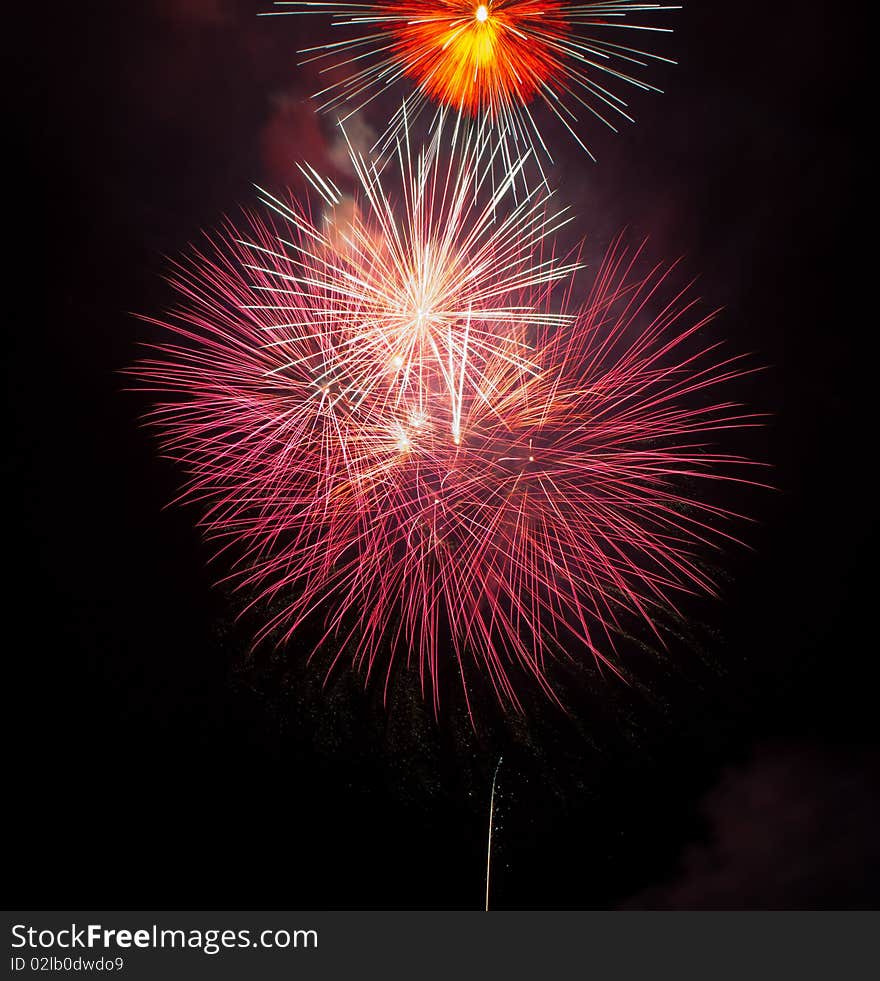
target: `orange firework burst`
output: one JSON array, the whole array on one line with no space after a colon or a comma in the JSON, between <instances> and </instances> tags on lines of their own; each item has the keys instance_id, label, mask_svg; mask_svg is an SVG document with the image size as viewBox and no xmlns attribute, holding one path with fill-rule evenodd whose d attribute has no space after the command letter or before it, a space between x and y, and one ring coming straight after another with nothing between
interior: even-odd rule
<instances>
[{"instance_id":1,"label":"orange firework burst","mask_svg":"<svg viewBox=\"0 0 880 981\"><path fill-rule=\"evenodd\" d=\"M634 36L669 32L670 28L632 22L630 14L656 14L676 7L619 0L585 3L556 0L380 0L368 3L278 1L277 6L291 8L276 13L330 13L335 26L349 31L342 39L303 50L307 60L319 64L321 73L332 73L335 80L317 94L324 109L354 111L399 83L411 86L402 106L391 118L380 146L390 144L425 106L434 105L440 118L448 110L490 125L504 147L504 157L509 162L537 143L550 157L534 107L542 105L558 119L589 154L580 132L578 113L583 111L615 130L615 118L632 119L626 102L611 89L623 85L654 92L660 90L638 77L649 62L670 60L626 44Z\"/></svg>"},{"instance_id":2,"label":"orange firework burst","mask_svg":"<svg viewBox=\"0 0 880 981\"><path fill-rule=\"evenodd\" d=\"M555 78L561 76L563 67L554 49L571 36L561 3L535 0L498 0L494 3L475 4L470 0L439 0L432 4L407 2L395 5L403 19L392 23L390 30L396 41L396 53L400 58L406 75L416 81L433 100L476 116L487 111L494 119L508 106L529 103L544 86L556 92Z\"/></svg>"}]
</instances>

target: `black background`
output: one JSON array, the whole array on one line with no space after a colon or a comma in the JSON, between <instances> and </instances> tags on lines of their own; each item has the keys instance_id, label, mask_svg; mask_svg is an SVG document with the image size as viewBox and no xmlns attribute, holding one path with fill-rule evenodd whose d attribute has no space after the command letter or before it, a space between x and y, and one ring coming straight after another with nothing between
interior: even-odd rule
<instances>
[{"instance_id":1,"label":"black background","mask_svg":"<svg viewBox=\"0 0 880 981\"><path fill-rule=\"evenodd\" d=\"M772 464L776 492L749 499L752 551L731 553L721 601L696 604L679 648L657 662L632 644L632 687L585 674L570 717L533 700L525 720L502 720L488 706L474 735L453 703L437 726L405 677L386 712L378 694L343 672L322 689L321 667L301 668L303 649L247 661L248 622L234 624L235 600L211 585L217 578L187 510L166 508L179 478L138 422L148 403L118 373L135 359L148 329L126 311L159 313L171 298L161 278L165 260L251 197L250 181L278 186L294 157L323 160L330 138L303 102L315 82L296 68L295 50L322 21L258 17L252 0L149 0L53 6L26 35L12 30L14 119L37 131L36 152L8 186L7 241L19 260L8 289L6 455L10 763L6 772L10 894L20 906L480 906L491 771L503 750L493 901L496 906L820 907L877 905L880 893L876 637L873 630L876 437L870 377L874 346L871 192L857 171L870 119L859 111L858 26L830 4L782 2L760 8L692 2L674 18L677 66L655 72L664 95L633 99L638 122L616 135L592 130L597 166L569 145L552 172L597 253L625 226L658 257L682 256L708 302L726 307L718 328L768 368L744 395L773 418L748 449Z\"/></svg>"}]
</instances>

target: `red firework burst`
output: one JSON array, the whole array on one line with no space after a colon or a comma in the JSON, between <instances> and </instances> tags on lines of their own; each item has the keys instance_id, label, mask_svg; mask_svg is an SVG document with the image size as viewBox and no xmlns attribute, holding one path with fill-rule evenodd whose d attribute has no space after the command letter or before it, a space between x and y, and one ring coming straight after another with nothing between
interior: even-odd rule
<instances>
[{"instance_id":1,"label":"red firework burst","mask_svg":"<svg viewBox=\"0 0 880 981\"><path fill-rule=\"evenodd\" d=\"M314 222L299 205L266 198L276 217L250 217L246 232L232 230L180 268L173 282L184 300L169 325L177 337L137 369L143 385L175 396L159 405L150 419L162 431L164 447L189 473L184 497L201 504L206 535L232 556L234 578L258 607L281 606L260 633L284 643L307 622L322 623L322 640L366 671L390 677L396 657L416 661L437 708L438 675L448 665L465 681L472 669L487 677L501 702L519 707L514 678L524 670L552 697L547 664L564 650L581 649L611 667L621 616L634 614L650 623L683 592L713 592L713 583L698 561L699 550L725 542L727 511L696 496L697 484L742 478L744 460L712 449L713 433L750 424L754 418L714 392L741 371L738 360L720 361L696 339L708 318L696 316L687 290L669 293L668 269L636 274L638 253L612 247L582 307L554 313L552 286L574 267L554 259L546 238L557 224L542 199L527 200L502 217L497 210L503 187L482 207L475 166L440 167L436 146L413 162L400 158L408 189L396 210L374 171L359 163L364 199L345 221ZM314 176L327 201L337 201L336 190Z\"/></svg>"}]
</instances>

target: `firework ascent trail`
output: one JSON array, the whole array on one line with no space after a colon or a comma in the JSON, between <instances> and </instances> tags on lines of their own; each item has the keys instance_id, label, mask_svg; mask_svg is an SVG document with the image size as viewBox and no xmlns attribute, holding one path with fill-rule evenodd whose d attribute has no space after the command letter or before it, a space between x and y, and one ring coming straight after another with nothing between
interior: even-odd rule
<instances>
[{"instance_id":1,"label":"firework ascent trail","mask_svg":"<svg viewBox=\"0 0 880 981\"><path fill-rule=\"evenodd\" d=\"M485 894L485 911L489 910L492 845L494 822L494 812L495 796L498 774L502 761L503 757L499 756L495 769L491 786L490 801L488 824L487 853Z\"/></svg>"}]
</instances>

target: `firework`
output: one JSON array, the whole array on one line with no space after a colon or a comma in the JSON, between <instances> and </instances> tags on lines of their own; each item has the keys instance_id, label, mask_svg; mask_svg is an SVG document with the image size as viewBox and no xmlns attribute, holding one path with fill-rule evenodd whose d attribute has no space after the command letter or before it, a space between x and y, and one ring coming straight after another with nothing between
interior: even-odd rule
<instances>
[{"instance_id":1,"label":"firework","mask_svg":"<svg viewBox=\"0 0 880 981\"><path fill-rule=\"evenodd\" d=\"M301 55L334 80L315 95L323 108L347 116L398 83L407 88L405 109L390 118L383 146L393 142L404 124L404 112L412 119L429 104L437 110L435 121L450 110L466 119L490 122L508 163L536 144L550 157L541 129L542 118L532 110L537 105L557 119L588 154L592 155L581 133L582 115L613 128L620 119L632 120L626 100L615 92L628 88L660 91L640 77L652 62L671 62L632 44L647 33L669 33L670 29L655 23L655 16L677 7L613 0L579 4L562 0L495 0L485 3L463 0L379 0L371 3L278 2L279 13L330 13L344 38L302 50Z\"/></svg>"},{"instance_id":2,"label":"firework","mask_svg":"<svg viewBox=\"0 0 880 981\"><path fill-rule=\"evenodd\" d=\"M494 826L494 814L495 796L498 774L503 757L499 757L493 776L491 787L488 825L487 848L487 856L485 890L485 911L489 911L489 903L491 871L492 842Z\"/></svg>"},{"instance_id":3,"label":"firework","mask_svg":"<svg viewBox=\"0 0 880 981\"><path fill-rule=\"evenodd\" d=\"M713 591L698 551L729 541L726 510L698 498L696 484L741 478L743 460L711 449L712 435L753 418L713 392L741 372L738 361L719 361L697 338L708 318L696 316L688 291L667 293L669 271L659 267L638 273L641 257L616 244L601 267L586 302L577 308L569 299L575 259L556 259L550 238L565 218L539 190L515 205L485 180L484 149L465 141L453 155L441 154L439 137L415 158L401 145L397 168L404 190L396 202L385 189L386 174L353 155L362 192L343 212L339 190L310 170L321 210L263 194L265 209L178 268L174 282L183 300L169 326L176 336L136 370L144 386L172 395L157 406L150 420L161 430L164 448L189 474L183 497L202 506L204 533L228 556L234 580L258 610L272 609L258 638L284 643L301 630L365 671L389 679L398 659L414 662L437 710L441 672L458 673L466 695L474 672L486 678L501 702L519 708L518 682L527 674L553 698L548 663L577 649L612 667L621 617L633 615L651 624L683 592Z\"/></svg>"}]
</instances>

